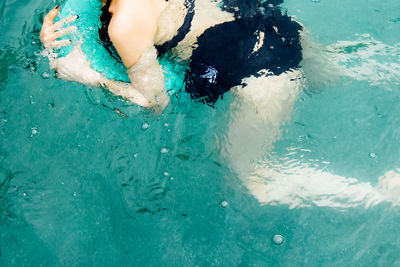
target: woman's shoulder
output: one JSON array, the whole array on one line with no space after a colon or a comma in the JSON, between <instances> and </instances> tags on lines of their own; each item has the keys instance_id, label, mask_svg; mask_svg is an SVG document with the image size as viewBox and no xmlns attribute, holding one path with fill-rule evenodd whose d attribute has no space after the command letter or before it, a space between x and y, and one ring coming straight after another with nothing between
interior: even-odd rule
<instances>
[{"instance_id":1,"label":"woman's shoulder","mask_svg":"<svg viewBox=\"0 0 400 267\"><path fill-rule=\"evenodd\" d=\"M153 45L154 39L156 34L159 14L152 7L151 1L121 0L117 6L112 7L112 17L108 29L108 33L113 44L124 63L127 68L133 65L139 60L142 53L149 45Z\"/></svg>"},{"instance_id":2,"label":"woman's shoulder","mask_svg":"<svg viewBox=\"0 0 400 267\"><path fill-rule=\"evenodd\" d=\"M128 16L132 19L149 20L147 21L153 20L157 21L162 11L166 8L167 4L164 0L145 0L147 1L139 0L121 0L114 3L112 3L109 10L112 15L119 16L124 15Z\"/></svg>"},{"instance_id":3,"label":"woman's shoulder","mask_svg":"<svg viewBox=\"0 0 400 267\"><path fill-rule=\"evenodd\" d=\"M121 35L130 34L138 34L138 33L144 37L150 35L154 35L157 29L157 25L160 14L157 10L155 10L153 1L124 0L120 0L117 5L110 7L110 12L112 13L112 17L109 28L109 32L110 36L114 34L123 34Z\"/></svg>"}]
</instances>

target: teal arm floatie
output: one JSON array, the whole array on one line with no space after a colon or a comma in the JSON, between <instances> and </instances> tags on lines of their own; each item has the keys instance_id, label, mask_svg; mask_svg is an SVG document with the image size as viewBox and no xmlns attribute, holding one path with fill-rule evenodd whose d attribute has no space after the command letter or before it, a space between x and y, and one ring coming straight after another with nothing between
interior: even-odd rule
<instances>
[{"instance_id":1,"label":"teal arm floatie","mask_svg":"<svg viewBox=\"0 0 400 267\"><path fill-rule=\"evenodd\" d=\"M78 33L63 37L70 39L75 43L81 43L82 50L93 69L99 72L107 78L119 81L129 82L127 71L124 65L111 56L109 52L103 47L99 38L98 31L100 23L99 19L101 14L101 0L68 0L62 8L59 14L60 19L70 16L79 15L79 18L72 25L78 26ZM166 54L158 59L164 70L165 86L168 92L176 92L183 88L186 69L188 64L185 62L175 60L171 55ZM72 46L61 48L59 56L65 56L72 51Z\"/></svg>"}]
</instances>

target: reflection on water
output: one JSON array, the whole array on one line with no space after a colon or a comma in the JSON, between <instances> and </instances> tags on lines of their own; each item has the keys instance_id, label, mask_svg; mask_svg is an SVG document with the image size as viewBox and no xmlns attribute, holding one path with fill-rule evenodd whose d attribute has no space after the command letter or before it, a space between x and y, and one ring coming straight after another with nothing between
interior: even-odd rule
<instances>
[{"instance_id":1,"label":"reflection on water","mask_svg":"<svg viewBox=\"0 0 400 267\"><path fill-rule=\"evenodd\" d=\"M388 89L392 90L394 86L400 86L400 65L398 61L400 53L400 43L392 46L377 40L375 40L368 34L364 34L356 37L358 40L350 41L340 41L328 47L328 51L336 62L345 66L347 70L346 74L354 79L361 80L366 80L373 85L383 86Z\"/></svg>"}]
</instances>

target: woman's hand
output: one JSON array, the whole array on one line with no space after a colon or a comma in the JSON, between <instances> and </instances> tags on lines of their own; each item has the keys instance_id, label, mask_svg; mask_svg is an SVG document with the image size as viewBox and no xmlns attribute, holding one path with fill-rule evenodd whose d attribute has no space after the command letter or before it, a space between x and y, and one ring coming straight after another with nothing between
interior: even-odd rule
<instances>
[{"instance_id":1,"label":"woman's hand","mask_svg":"<svg viewBox=\"0 0 400 267\"><path fill-rule=\"evenodd\" d=\"M77 26L71 26L64 28L64 26L73 22L80 16L70 16L55 23L53 22L57 16L59 11L59 6L53 9L45 16L40 34L40 38L45 47L50 50L51 57L50 64L51 68L56 70L60 78L67 80L80 82L88 86L100 86L102 78L101 74L91 68L91 67L85 56L81 50L80 46L76 46L67 56L59 58L56 55L52 50L54 49L58 49L64 46L71 45L71 40L57 40L65 35L77 30Z\"/></svg>"},{"instance_id":2,"label":"woman's hand","mask_svg":"<svg viewBox=\"0 0 400 267\"><path fill-rule=\"evenodd\" d=\"M46 48L51 49L63 47L71 44L71 40L56 40L62 37L67 34L76 30L77 28L74 26L70 26L64 29L63 26L73 22L80 16L71 16L59 21L54 24L54 20L59 12L59 5L53 9L45 16L40 34L40 39Z\"/></svg>"}]
</instances>

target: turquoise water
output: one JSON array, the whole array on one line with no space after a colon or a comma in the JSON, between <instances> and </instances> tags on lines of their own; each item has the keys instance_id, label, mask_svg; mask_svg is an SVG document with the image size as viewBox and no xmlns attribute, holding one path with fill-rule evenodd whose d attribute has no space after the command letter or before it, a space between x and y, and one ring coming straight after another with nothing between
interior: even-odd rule
<instances>
[{"instance_id":1,"label":"turquoise water","mask_svg":"<svg viewBox=\"0 0 400 267\"><path fill-rule=\"evenodd\" d=\"M2 34L0 47L0 266L7 266L160 266L236 266L348 266L400 266L400 211L395 201L383 201L371 206L363 204L338 208L314 203L292 207L287 204L261 205L221 153L219 143L229 125L231 96L227 95L214 109L202 104L189 101L184 93L175 95L164 113L158 117L102 90L56 79L49 69L47 60L39 55L42 48L37 37L40 27L40 19L50 7L49 1L20 1L0 0L0 26ZM312 93L306 90L297 98L289 120L281 125L283 134L264 155L278 166L305 166L341 177L355 177L358 183L369 183L375 188L378 184L378 178L400 166L400 71L400 3L394 0L380 1L301 1L287 0L283 7L309 30L310 40L328 47L327 52L349 70L349 75ZM278 246L271 241L275 233L284 236L284 243ZM330 175L320 174L318 182L324 188Z\"/></svg>"}]
</instances>

